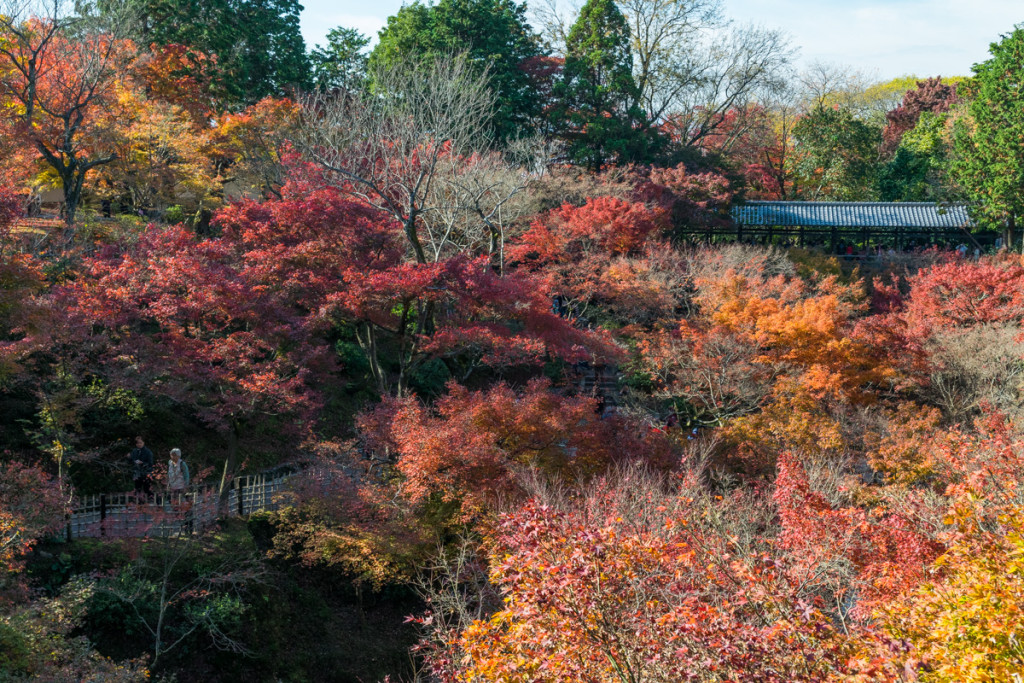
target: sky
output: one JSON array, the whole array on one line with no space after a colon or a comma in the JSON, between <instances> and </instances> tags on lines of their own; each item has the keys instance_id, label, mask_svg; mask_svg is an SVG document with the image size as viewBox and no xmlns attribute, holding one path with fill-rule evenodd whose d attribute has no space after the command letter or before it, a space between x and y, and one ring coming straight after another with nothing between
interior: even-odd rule
<instances>
[{"instance_id":1,"label":"sky","mask_svg":"<svg viewBox=\"0 0 1024 683\"><path fill-rule=\"evenodd\" d=\"M738 22L759 24L785 30L800 49L798 65L819 61L848 65L880 80L906 75L929 76L969 75L971 65L987 58L989 44L1024 20L1024 0L724 0L726 13ZM309 47L322 42L329 29L338 26L352 27L374 37L389 16L402 6L402 0L305 0L301 20L302 32Z\"/></svg>"}]
</instances>

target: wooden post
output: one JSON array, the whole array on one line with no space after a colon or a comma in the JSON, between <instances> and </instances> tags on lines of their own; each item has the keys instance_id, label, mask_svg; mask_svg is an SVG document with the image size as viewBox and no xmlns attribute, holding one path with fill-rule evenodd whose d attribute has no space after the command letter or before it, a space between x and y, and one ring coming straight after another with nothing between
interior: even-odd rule
<instances>
[{"instance_id":1,"label":"wooden post","mask_svg":"<svg viewBox=\"0 0 1024 683\"><path fill-rule=\"evenodd\" d=\"M242 483L242 478L237 478L236 480L237 494L238 498L237 505L237 512L240 517L244 516L244 486Z\"/></svg>"},{"instance_id":2,"label":"wooden post","mask_svg":"<svg viewBox=\"0 0 1024 683\"><path fill-rule=\"evenodd\" d=\"M106 494L100 494L100 535L105 537L105 529L106 509L107 503L106 498Z\"/></svg>"}]
</instances>

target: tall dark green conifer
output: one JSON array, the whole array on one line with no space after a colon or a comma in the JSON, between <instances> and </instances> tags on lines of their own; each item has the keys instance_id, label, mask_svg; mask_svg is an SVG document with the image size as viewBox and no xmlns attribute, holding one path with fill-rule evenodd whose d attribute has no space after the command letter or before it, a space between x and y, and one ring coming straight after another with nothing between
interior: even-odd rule
<instances>
[{"instance_id":1,"label":"tall dark green conifer","mask_svg":"<svg viewBox=\"0 0 1024 683\"><path fill-rule=\"evenodd\" d=\"M1018 28L990 47L991 59L972 67L976 75L957 90L970 100L969 117L957 125L955 143L956 151L952 167L955 176L975 205L973 210L979 223L987 227L1002 227L1005 232L1004 238L1011 244L1014 239L1014 232L1024 215L1024 28Z\"/></svg>"},{"instance_id":2,"label":"tall dark green conifer","mask_svg":"<svg viewBox=\"0 0 1024 683\"><path fill-rule=\"evenodd\" d=\"M632 73L632 58L629 28L625 18L613 0L588 0L568 34L563 75L554 92L558 103L553 113L554 121L568 145L567 153L571 160L597 171L610 162L644 161L656 150L660 139L649 126L644 113L638 106L639 94Z\"/></svg>"},{"instance_id":3,"label":"tall dark green conifer","mask_svg":"<svg viewBox=\"0 0 1024 683\"><path fill-rule=\"evenodd\" d=\"M427 6L417 2L403 6L380 33L380 40L370 56L371 70L414 56L427 60L464 51L482 69L486 68L497 101L491 130L497 140L506 140L532 133L534 122L541 116L540 105L541 99L523 66L525 62L541 55L539 40L529 27L525 17L525 4L518 5L512 0L440 0L437 5Z\"/></svg>"},{"instance_id":4,"label":"tall dark green conifer","mask_svg":"<svg viewBox=\"0 0 1024 683\"><path fill-rule=\"evenodd\" d=\"M357 90L362 87L366 79L368 56L365 51L371 39L353 28L339 27L329 31L325 46L318 45L309 55L313 72L313 79L316 86L323 89L339 89L349 91Z\"/></svg>"},{"instance_id":5,"label":"tall dark green conifer","mask_svg":"<svg viewBox=\"0 0 1024 683\"><path fill-rule=\"evenodd\" d=\"M282 94L289 87L310 85L310 68L299 26L299 17L302 7L298 0L131 0L141 17L136 39L142 45L182 44L217 58L213 74L215 94L229 106L241 106L252 103L266 96Z\"/></svg>"}]
</instances>

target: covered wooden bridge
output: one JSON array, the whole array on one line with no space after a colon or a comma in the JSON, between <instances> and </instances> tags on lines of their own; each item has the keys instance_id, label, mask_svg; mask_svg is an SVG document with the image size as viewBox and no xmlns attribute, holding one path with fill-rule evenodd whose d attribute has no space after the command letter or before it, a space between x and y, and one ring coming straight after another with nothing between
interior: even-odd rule
<instances>
[{"instance_id":1,"label":"covered wooden bridge","mask_svg":"<svg viewBox=\"0 0 1024 683\"><path fill-rule=\"evenodd\" d=\"M700 230L697 234L706 233L707 239L726 238L767 244L778 243L826 248L834 252L846 246L892 248L898 251L919 247L962 243L982 247L981 241L991 241L996 235L972 235L974 224L964 204L852 202L751 201L734 207L732 211L733 225Z\"/></svg>"}]
</instances>

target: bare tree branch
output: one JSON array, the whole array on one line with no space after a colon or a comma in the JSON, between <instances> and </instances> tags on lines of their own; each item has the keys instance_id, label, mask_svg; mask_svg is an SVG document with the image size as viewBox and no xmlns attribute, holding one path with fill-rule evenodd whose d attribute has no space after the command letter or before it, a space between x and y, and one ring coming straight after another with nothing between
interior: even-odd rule
<instances>
[{"instance_id":1,"label":"bare tree branch","mask_svg":"<svg viewBox=\"0 0 1024 683\"><path fill-rule=\"evenodd\" d=\"M318 92L305 98L301 142L307 157L324 168L339 188L392 215L402 225L415 259L422 264L429 260L421 236L421 216L438 208L432 201L443 195L432 191L447 161L489 149L486 125L495 102L487 84L487 76L474 69L464 53L425 63L411 60L380 68L372 74L373 92L356 93Z\"/></svg>"}]
</instances>

